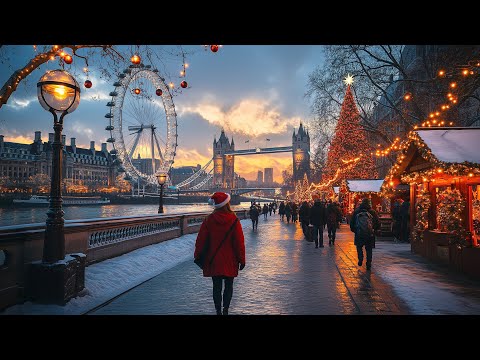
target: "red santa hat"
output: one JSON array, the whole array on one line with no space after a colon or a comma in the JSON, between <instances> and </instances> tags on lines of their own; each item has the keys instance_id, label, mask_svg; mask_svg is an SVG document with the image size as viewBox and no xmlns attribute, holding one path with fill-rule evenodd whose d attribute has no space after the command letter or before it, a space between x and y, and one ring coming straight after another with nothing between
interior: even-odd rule
<instances>
[{"instance_id":1,"label":"red santa hat","mask_svg":"<svg viewBox=\"0 0 480 360\"><path fill-rule=\"evenodd\" d=\"M222 207L228 203L230 201L231 197L228 193L220 192L216 192L209 198L208 202L211 206L212 205L217 209Z\"/></svg>"}]
</instances>

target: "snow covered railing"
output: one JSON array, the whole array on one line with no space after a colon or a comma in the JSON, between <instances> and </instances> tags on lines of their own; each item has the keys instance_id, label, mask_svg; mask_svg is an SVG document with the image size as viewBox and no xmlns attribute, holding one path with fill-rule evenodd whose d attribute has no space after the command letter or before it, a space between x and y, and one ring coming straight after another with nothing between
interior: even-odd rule
<instances>
[{"instance_id":1,"label":"snow covered railing","mask_svg":"<svg viewBox=\"0 0 480 360\"><path fill-rule=\"evenodd\" d=\"M78 220L65 221L65 246L66 254L77 253L87 254L87 265L121 255L142 247L176 238L184 234L194 233L198 231L203 220L210 212L185 213L184 214L132 216ZM5 307L26 300L30 291L30 263L42 259L45 230L45 223L36 223L20 225L0 227L0 254L2 258L0 265L0 310ZM241 219L246 219L246 210L236 210L237 216Z\"/></svg>"}]
</instances>

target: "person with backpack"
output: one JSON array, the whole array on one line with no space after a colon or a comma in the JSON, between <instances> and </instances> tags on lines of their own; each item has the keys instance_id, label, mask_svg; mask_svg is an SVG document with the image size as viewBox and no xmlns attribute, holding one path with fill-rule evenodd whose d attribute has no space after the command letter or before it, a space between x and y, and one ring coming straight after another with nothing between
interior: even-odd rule
<instances>
[{"instance_id":1,"label":"person with backpack","mask_svg":"<svg viewBox=\"0 0 480 360\"><path fill-rule=\"evenodd\" d=\"M366 269L370 271L372 262L372 248L375 247L375 231L380 230L380 222L377 213L372 209L370 201L368 198L364 198L359 206L354 212L350 222L350 230L355 233L354 243L357 247L358 261L358 266L362 266L364 257L363 252L363 246L365 246L366 258Z\"/></svg>"},{"instance_id":2,"label":"person with backpack","mask_svg":"<svg viewBox=\"0 0 480 360\"><path fill-rule=\"evenodd\" d=\"M338 223L342 221L342 214L339 207L337 203L333 203L330 199L328 205L326 209L326 221L329 241L329 245L334 245L335 241L337 227Z\"/></svg>"}]
</instances>

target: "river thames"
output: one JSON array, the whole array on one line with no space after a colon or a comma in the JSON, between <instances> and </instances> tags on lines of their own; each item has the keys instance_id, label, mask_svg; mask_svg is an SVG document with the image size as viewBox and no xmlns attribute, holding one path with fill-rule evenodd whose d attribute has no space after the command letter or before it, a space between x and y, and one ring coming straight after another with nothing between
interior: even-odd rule
<instances>
[{"instance_id":1,"label":"river thames","mask_svg":"<svg viewBox=\"0 0 480 360\"><path fill-rule=\"evenodd\" d=\"M65 215L65 220L72 220L96 218L104 218L124 216L137 216L158 214L158 205L148 204L123 204L121 205L106 205L84 206L67 206L63 208ZM8 207L0 208L0 226L40 223L46 222L48 207ZM164 205L164 214L170 214L194 212L203 212L212 211L213 207L205 203L203 204L196 204ZM242 202L241 204L232 206L233 209L244 208L249 208L251 202Z\"/></svg>"}]
</instances>

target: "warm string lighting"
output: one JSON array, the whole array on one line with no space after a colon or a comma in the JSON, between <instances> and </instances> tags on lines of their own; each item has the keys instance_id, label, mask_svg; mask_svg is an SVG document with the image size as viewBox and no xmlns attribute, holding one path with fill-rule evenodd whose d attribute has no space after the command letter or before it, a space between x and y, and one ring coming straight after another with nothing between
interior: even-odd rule
<instances>
[{"instance_id":1,"label":"warm string lighting","mask_svg":"<svg viewBox=\"0 0 480 360\"><path fill-rule=\"evenodd\" d=\"M428 229L428 212L430 208L431 204L430 194L427 188L423 187L419 194L417 196L415 203L415 214L416 222L414 227L412 230L412 238L414 242L418 241L423 242L423 231Z\"/></svg>"},{"instance_id":2,"label":"warm string lighting","mask_svg":"<svg viewBox=\"0 0 480 360\"><path fill-rule=\"evenodd\" d=\"M444 174L456 176L466 176L471 177L476 176L480 176L480 167L476 163L467 162L452 164L446 163L439 160L433 155L431 150L420 137L416 131L410 131L406 140L403 141L400 147L401 152L398 155L396 161L390 169L381 188L381 193L390 193L394 186L390 185L392 182L395 184L395 178L399 178L402 183L413 184L413 183L435 181L435 177L440 176ZM402 163L405 158L407 149L412 145L415 145L421 157L433 166L428 169L420 171L416 171L406 174L400 174L400 168Z\"/></svg>"},{"instance_id":3,"label":"warm string lighting","mask_svg":"<svg viewBox=\"0 0 480 360\"><path fill-rule=\"evenodd\" d=\"M363 156L366 154L370 154L373 149L367 139L365 131L362 127L360 121L360 115L351 89L352 77L348 75L345 81L347 86L339 117L328 153L326 163L323 174L325 180L333 178L337 181L337 170L340 164L346 164L346 159L362 157L362 162L354 161L355 166L349 167L349 170L345 170L341 172L343 178L368 179L376 178L377 174L375 164L373 160L370 156Z\"/></svg>"},{"instance_id":4,"label":"warm string lighting","mask_svg":"<svg viewBox=\"0 0 480 360\"><path fill-rule=\"evenodd\" d=\"M458 97L453 92L454 90L458 91L458 82L452 81L449 85L449 91L446 96L450 104L447 103L439 105L439 109L430 113L427 119L420 123L422 127L439 127L454 126L453 122L448 122L441 118L442 113L450 110L452 106L458 103ZM460 73L464 78L476 74L476 68L480 67L480 62L476 61L470 61L470 64L461 67ZM390 152L399 150L397 146L395 149L395 142L394 142L383 150L377 149L375 153L376 157L387 156ZM438 75L440 78L453 77L458 75L458 69L453 71L448 72L444 69L438 70ZM414 96L408 91L403 97L405 101L410 101ZM418 126L414 126L414 130L418 128Z\"/></svg>"}]
</instances>

